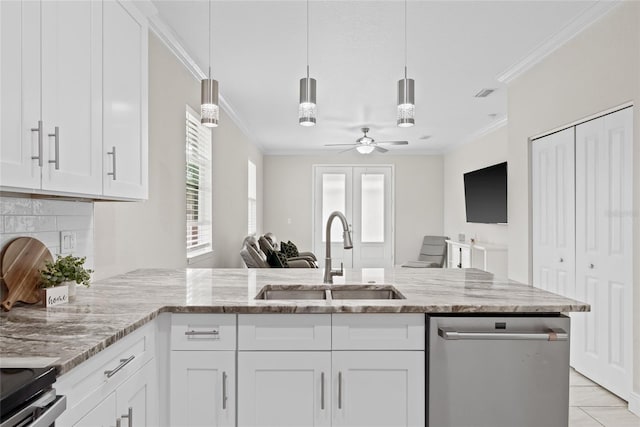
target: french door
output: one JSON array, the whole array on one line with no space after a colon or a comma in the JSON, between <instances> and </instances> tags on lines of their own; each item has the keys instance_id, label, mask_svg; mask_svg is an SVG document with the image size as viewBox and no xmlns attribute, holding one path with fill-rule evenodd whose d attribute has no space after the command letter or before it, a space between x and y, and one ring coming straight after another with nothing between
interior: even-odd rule
<instances>
[{"instance_id":1,"label":"french door","mask_svg":"<svg viewBox=\"0 0 640 427\"><path fill-rule=\"evenodd\" d=\"M314 196L313 219L314 229L313 233L314 251L324 266L326 239L326 223L329 216L333 211L339 211L345 214L352 234L353 250L345 250L343 245L342 223L336 218L333 222L330 233L331 241L331 255L333 267L338 269L341 263L347 268L393 267L393 167L389 165L383 166L314 166Z\"/></svg>"}]
</instances>

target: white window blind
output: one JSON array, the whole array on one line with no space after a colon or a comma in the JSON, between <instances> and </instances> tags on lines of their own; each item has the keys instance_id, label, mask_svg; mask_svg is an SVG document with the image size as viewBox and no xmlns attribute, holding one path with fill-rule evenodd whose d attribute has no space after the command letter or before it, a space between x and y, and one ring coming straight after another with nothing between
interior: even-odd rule
<instances>
[{"instance_id":1,"label":"white window blind","mask_svg":"<svg viewBox=\"0 0 640 427\"><path fill-rule=\"evenodd\" d=\"M211 129L201 125L199 115L187 105L186 112L186 239L187 259L212 251L212 198L211 191L212 183L211 160Z\"/></svg>"},{"instance_id":2,"label":"white window blind","mask_svg":"<svg viewBox=\"0 0 640 427\"><path fill-rule=\"evenodd\" d=\"M249 160L248 163L248 234L255 234L257 227L257 186L256 167L254 163Z\"/></svg>"}]
</instances>

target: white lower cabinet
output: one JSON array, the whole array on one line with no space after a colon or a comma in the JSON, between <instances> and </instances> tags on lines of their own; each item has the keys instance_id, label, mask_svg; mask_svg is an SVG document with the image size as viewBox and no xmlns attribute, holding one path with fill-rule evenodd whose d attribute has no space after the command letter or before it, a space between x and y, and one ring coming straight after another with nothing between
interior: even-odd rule
<instances>
[{"instance_id":1,"label":"white lower cabinet","mask_svg":"<svg viewBox=\"0 0 640 427\"><path fill-rule=\"evenodd\" d=\"M226 426L230 427L235 425L235 351L171 351L170 386L169 396L170 400L170 426Z\"/></svg>"},{"instance_id":2,"label":"white lower cabinet","mask_svg":"<svg viewBox=\"0 0 640 427\"><path fill-rule=\"evenodd\" d=\"M85 426L89 427L106 426L110 426L115 425L115 419L114 414L116 414L116 401L115 392L114 392L87 413L78 421L73 425L77 427L81 427Z\"/></svg>"},{"instance_id":3,"label":"white lower cabinet","mask_svg":"<svg viewBox=\"0 0 640 427\"><path fill-rule=\"evenodd\" d=\"M295 352L261 351L241 352L238 355L238 426L331 426L331 399L330 381L331 369L331 351L301 351Z\"/></svg>"},{"instance_id":4,"label":"white lower cabinet","mask_svg":"<svg viewBox=\"0 0 640 427\"><path fill-rule=\"evenodd\" d=\"M332 426L424 426L425 414L425 360L423 351L333 351L332 356L332 383L333 387Z\"/></svg>"}]
</instances>

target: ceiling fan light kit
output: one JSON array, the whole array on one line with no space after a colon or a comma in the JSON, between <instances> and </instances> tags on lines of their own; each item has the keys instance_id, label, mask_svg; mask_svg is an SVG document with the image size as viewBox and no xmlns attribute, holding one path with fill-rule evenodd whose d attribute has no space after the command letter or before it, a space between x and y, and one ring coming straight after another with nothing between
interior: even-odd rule
<instances>
[{"instance_id":1,"label":"ceiling fan light kit","mask_svg":"<svg viewBox=\"0 0 640 427\"><path fill-rule=\"evenodd\" d=\"M209 14L208 18L209 28L209 69L208 78L201 80L201 124L207 127L217 127L219 119L219 101L218 82L211 78L211 0L209 0L208 7Z\"/></svg>"},{"instance_id":2,"label":"ceiling fan light kit","mask_svg":"<svg viewBox=\"0 0 640 427\"><path fill-rule=\"evenodd\" d=\"M306 5L306 54L307 58L306 77L301 79L300 80L300 91L299 114L299 125L307 127L314 126L316 123L317 110L316 105L316 80L309 77L309 1L307 0Z\"/></svg>"},{"instance_id":3,"label":"ceiling fan light kit","mask_svg":"<svg viewBox=\"0 0 640 427\"><path fill-rule=\"evenodd\" d=\"M375 146L367 145L359 145L361 146L357 146L356 149L359 153L364 154L369 154L373 152L375 148L373 147Z\"/></svg>"}]
</instances>

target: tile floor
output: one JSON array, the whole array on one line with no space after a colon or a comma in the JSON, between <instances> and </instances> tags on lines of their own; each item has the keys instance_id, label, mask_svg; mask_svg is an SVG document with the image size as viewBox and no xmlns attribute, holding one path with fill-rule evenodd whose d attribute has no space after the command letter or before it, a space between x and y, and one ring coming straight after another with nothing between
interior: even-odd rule
<instances>
[{"instance_id":1,"label":"tile floor","mask_svg":"<svg viewBox=\"0 0 640 427\"><path fill-rule=\"evenodd\" d=\"M627 403L575 371L571 368L570 379L569 427L640 427L640 418L627 410Z\"/></svg>"}]
</instances>

